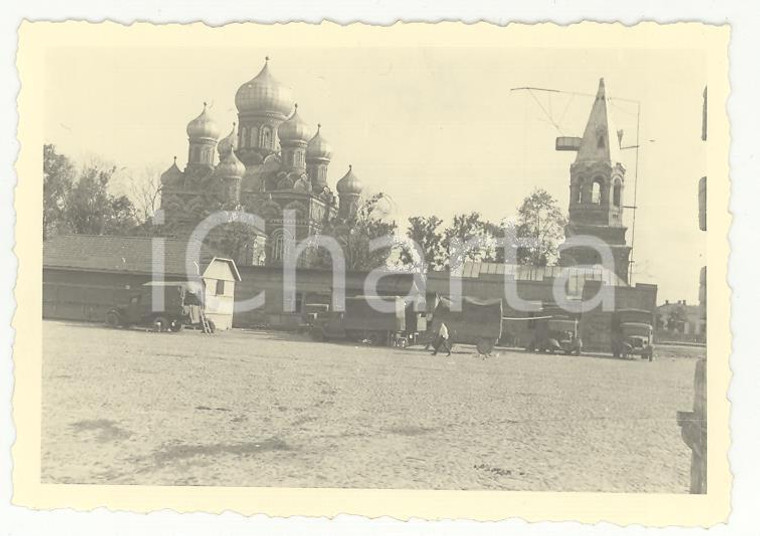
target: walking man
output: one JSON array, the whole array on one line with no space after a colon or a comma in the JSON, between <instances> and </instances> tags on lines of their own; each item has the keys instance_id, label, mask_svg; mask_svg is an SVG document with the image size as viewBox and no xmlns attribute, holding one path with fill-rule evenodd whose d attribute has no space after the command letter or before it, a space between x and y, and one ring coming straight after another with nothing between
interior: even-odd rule
<instances>
[{"instance_id":1,"label":"walking man","mask_svg":"<svg viewBox=\"0 0 760 536\"><path fill-rule=\"evenodd\" d=\"M434 343L434 350L432 354L433 356L437 355L438 351L443 347L447 350L447 355L450 356L451 354L451 344L449 340L449 333L446 324L442 322L439 329L436 339Z\"/></svg>"}]
</instances>

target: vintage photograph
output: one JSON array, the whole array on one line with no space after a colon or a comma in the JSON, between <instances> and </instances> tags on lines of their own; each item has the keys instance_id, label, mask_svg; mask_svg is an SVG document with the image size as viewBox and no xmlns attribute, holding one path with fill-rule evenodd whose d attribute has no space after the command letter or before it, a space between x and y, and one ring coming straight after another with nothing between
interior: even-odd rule
<instances>
[{"instance_id":1,"label":"vintage photograph","mask_svg":"<svg viewBox=\"0 0 760 536\"><path fill-rule=\"evenodd\" d=\"M726 188L728 176L708 176L714 118L725 104L713 98L709 60L702 43L646 46L632 33L629 45L563 44L558 39L525 46L502 27L503 38L445 41L385 46L378 40L358 46L336 46L312 28L308 42L284 39L272 44L253 24L236 38L188 40L176 26L163 45L135 38L123 27L120 40L45 48L38 91L42 143L26 149L41 154L41 324L39 478L42 485L169 486L576 492L689 495L709 493L708 445L714 424L707 419L708 329L714 318L707 306L707 182Z\"/></svg>"}]
</instances>

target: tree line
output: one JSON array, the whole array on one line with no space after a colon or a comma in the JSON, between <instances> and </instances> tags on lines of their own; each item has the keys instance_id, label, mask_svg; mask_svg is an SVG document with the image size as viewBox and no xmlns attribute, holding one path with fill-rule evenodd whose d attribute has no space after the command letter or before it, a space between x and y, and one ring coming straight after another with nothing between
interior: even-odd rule
<instances>
[{"instance_id":1,"label":"tree line","mask_svg":"<svg viewBox=\"0 0 760 536\"><path fill-rule=\"evenodd\" d=\"M335 238L343 249L347 270L370 270L384 265L400 269L420 268L424 271L450 269L466 261L511 262L541 266L552 265L558 261L558 247L564 237L565 217L556 200L544 189L535 189L518 205L515 220L490 221L476 211L456 214L448 225L437 215L411 216L402 230L393 218L385 194L379 193L365 197L348 219L331 221L321 232ZM157 177L143 177L139 184L133 184L129 195L112 193L112 183L117 167L93 163L78 167L65 155L58 153L54 145L46 144L44 148L43 179L43 240L58 234L130 235L156 235L162 232L152 226L150 218L159 205L161 184ZM248 233L231 224L227 236L223 233L215 246L224 253L238 259ZM513 258L508 258L499 241L506 233L514 238L530 238L530 245L517 247ZM450 254L456 244L468 243L476 245L452 259ZM383 237L396 237L376 250L371 250L370 241ZM329 259L321 252L316 264L329 266Z\"/></svg>"}]
</instances>

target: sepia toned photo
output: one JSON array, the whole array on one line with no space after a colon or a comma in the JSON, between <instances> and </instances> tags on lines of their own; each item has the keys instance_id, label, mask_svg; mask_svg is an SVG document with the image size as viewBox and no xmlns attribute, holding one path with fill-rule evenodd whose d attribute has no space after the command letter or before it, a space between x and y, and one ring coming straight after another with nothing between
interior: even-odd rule
<instances>
[{"instance_id":1,"label":"sepia toned photo","mask_svg":"<svg viewBox=\"0 0 760 536\"><path fill-rule=\"evenodd\" d=\"M32 79L20 96L23 148L21 184L37 205L18 208L35 227L17 227L18 242L28 241L31 296L16 290L20 317L32 319L38 368L20 369L38 389L16 419L38 424L23 455L35 469L29 489L121 494L240 488L262 493L364 492L528 492L523 497L578 501L587 493L605 500L677 501L683 516L708 500L725 515L729 477L727 467L728 292L725 281L728 190L725 31L700 25L619 27L584 24L563 35L554 27L464 28L456 25L239 27L231 28L79 25L30 25L21 36L31 63L18 65ZM591 519L617 519L606 510L569 506L567 511L591 511ZM547 507L545 518L575 515ZM629 521L646 523L650 514L629 514ZM336 503L338 512L369 513ZM492 510L494 518L520 513Z\"/></svg>"}]
</instances>

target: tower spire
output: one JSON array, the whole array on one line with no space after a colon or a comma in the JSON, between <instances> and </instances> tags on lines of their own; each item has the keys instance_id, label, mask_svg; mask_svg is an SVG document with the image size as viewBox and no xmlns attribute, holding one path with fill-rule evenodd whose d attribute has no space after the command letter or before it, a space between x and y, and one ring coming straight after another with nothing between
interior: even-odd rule
<instances>
[{"instance_id":1,"label":"tower spire","mask_svg":"<svg viewBox=\"0 0 760 536\"><path fill-rule=\"evenodd\" d=\"M586 161L591 162L603 162L613 165L619 161L618 152L618 137L610 122L604 78L600 78L597 92L577 153L576 162Z\"/></svg>"}]
</instances>

